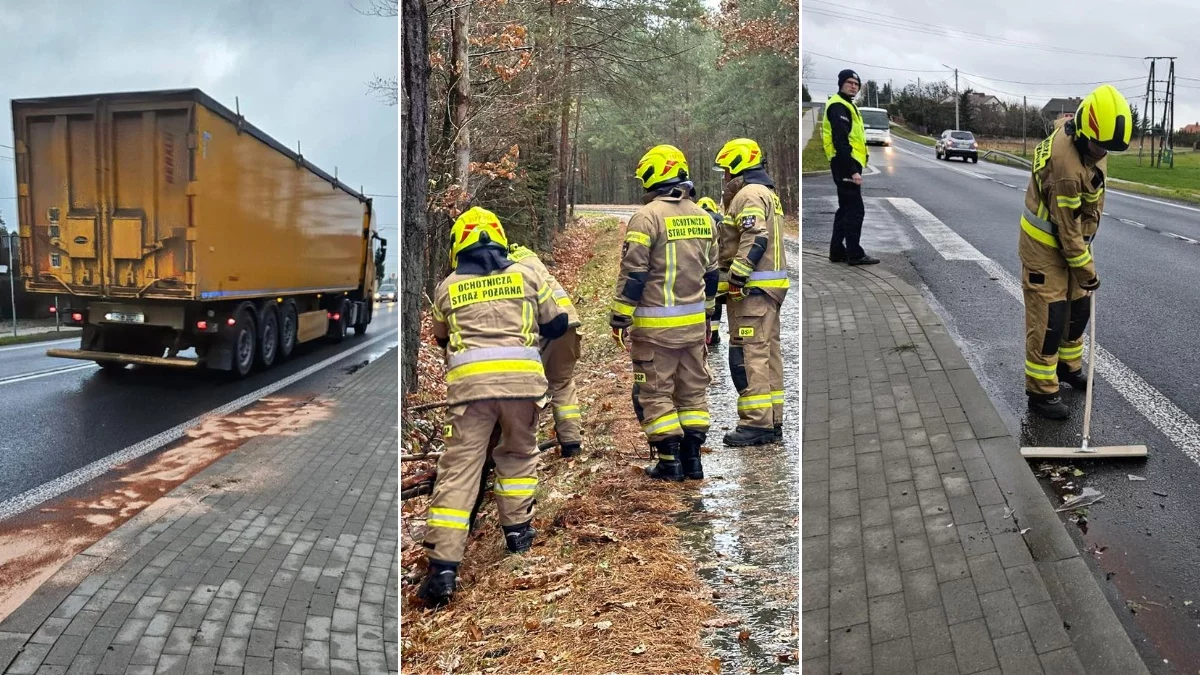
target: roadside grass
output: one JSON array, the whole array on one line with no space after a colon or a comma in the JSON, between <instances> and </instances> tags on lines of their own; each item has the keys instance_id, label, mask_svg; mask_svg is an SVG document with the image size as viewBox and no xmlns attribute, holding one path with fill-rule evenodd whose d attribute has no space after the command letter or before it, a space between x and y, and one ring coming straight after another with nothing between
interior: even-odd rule
<instances>
[{"instance_id":1,"label":"roadside grass","mask_svg":"<svg viewBox=\"0 0 1200 675\"><path fill-rule=\"evenodd\" d=\"M802 173L819 172L825 172L829 171L830 166L828 161L825 156L823 144L819 131L807 142L802 151Z\"/></svg>"},{"instance_id":2,"label":"roadside grass","mask_svg":"<svg viewBox=\"0 0 1200 675\"><path fill-rule=\"evenodd\" d=\"M4 336L0 336L0 346L23 344L52 341L60 339L79 337L82 331L78 329L66 329L61 331L21 335L15 336L10 335Z\"/></svg>"}]
</instances>

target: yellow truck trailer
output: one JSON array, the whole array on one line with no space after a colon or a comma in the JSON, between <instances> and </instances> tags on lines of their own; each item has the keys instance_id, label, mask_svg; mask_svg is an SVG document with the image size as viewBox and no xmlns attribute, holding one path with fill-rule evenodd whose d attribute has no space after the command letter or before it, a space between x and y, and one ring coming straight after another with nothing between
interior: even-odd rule
<instances>
[{"instance_id":1,"label":"yellow truck trailer","mask_svg":"<svg viewBox=\"0 0 1200 675\"><path fill-rule=\"evenodd\" d=\"M350 327L362 335L371 321L377 270L386 255L386 241L375 232L371 200L304 159L199 90L189 89L12 100L22 274L27 291L60 296L59 313L66 324L83 327L80 350L49 350L51 356L95 361L108 370L134 363L226 370L240 377L289 357L297 344L324 337L341 342ZM179 356L194 348L196 358Z\"/></svg>"}]
</instances>

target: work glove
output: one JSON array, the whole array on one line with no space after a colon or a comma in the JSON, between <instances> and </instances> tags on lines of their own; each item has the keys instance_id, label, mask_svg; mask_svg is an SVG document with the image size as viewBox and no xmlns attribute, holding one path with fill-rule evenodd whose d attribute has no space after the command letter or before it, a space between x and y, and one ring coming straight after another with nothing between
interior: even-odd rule
<instances>
[{"instance_id":1,"label":"work glove","mask_svg":"<svg viewBox=\"0 0 1200 675\"><path fill-rule=\"evenodd\" d=\"M1096 291L1100 285L1100 281L1098 276L1090 278L1092 279L1085 281L1079 283L1079 287L1083 290L1091 292Z\"/></svg>"},{"instance_id":2,"label":"work glove","mask_svg":"<svg viewBox=\"0 0 1200 675\"><path fill-rule=\"evenodd\" d=\"M613 326L615 327L611 327L611 335L613 340L622 351L629 352L628 341L628 328L620 328Z\"/></svg>"},{"instance_id":3,"label":"work glove","mask_svg":"<svg viewBox=\"0 0 1200 675\"><path fill-rule=\"evenodd\" d=\"M727 295L727 301L738 302L746 297L745 289L743 285L736 285L731 281Z\"/></svg>"}]
</instances>

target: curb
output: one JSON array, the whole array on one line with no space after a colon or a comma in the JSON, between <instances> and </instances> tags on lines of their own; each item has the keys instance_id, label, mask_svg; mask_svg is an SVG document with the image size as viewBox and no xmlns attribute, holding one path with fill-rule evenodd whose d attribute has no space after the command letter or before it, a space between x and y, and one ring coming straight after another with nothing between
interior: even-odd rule
<instances>
[{"instance_id":1,"label":"curb","mask_svg":"<svg viewBox=\"0 0 1200 675\"><path fill-rule=\"evenodd\" d=\"M1087 673L1150 674L1148 670L1094 576L1019 451L1019 444L1009 433L994 405L942 322L918 291L891 272L873 268L851 267L849 272L873 277L893 288L906 299L949 379L1013 515L1014 524L1028 531L1022 537L1028 547L1049 594L1063 621L1070 626L1069 636ZM801 253L824 257L821 252L803 248Z\"/></svg>"}]
</instances>

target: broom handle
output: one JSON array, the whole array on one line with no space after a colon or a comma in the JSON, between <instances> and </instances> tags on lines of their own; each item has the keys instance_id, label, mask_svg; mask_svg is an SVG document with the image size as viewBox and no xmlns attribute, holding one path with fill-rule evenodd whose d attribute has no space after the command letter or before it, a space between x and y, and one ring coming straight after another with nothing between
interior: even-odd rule
<instances>
[{"instance_id":1,"label":"broom handle","mask_svg":"<svg viewBox=\"0 0 1200 675\"><path fill-rule=\"evenodd\" d=\"M1090 300L1090 331L1088 369L1088 379L1086 392L1085 409L1083 428L1083 437L1085 445L1090 438L1090 420L1092 405L1092 393L1094 385L1094 372L1097 355L1096 340L1096 328L1095 291L1089 292Z\"/></svg>"}]
</instances>

